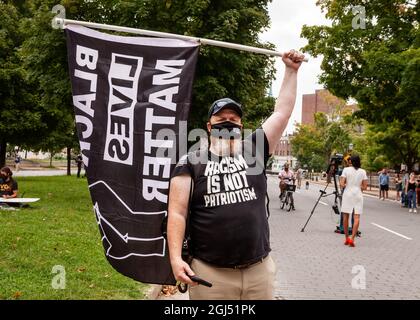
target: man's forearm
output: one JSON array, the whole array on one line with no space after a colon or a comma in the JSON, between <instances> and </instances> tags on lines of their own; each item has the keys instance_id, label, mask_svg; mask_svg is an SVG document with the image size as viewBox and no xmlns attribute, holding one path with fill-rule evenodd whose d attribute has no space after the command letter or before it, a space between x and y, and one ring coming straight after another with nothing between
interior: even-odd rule
<instances>
[{"instance_id":1,"label":"man's forearm","mask_svg":"<svg viewBox=\"0 0 420 320\"><path fill-rule=\"evenodd\" d=\"M285 73L283 79L282 85L280 90L279 95L276 101L274 112L280 112L285 117L289 118L293 110L296 101L297 89L297 71L290 68L286 67Z\"/></svg>"},{"instance_id":2,"label":"man's forearm","mask_svg":"<svg viewBox=\"0 0 420 320\"><path fill-rule=\"evenodd\" d=\"M294 107L296 98L297 82L297 71L287 67L286 68L283 81L279 95L276 101L274 110L271 116L266 120L262 126L266 135L269 145L269 153L272 153L282 134L286 127Z\"/></svg>"},{"instance_id":3,"label":"man's forearm","mask_svg":"<svg viewBox=\"0 0 420 320\"><path fill-rule=\"evenodd\" d=\"M269 154L273 153L276 146L280 138L286 127L293 110L295 104L297 91L297 72L303 60L304 56L294 51L290 51L283 55L282 59L286 67L282 84L275 106L274 111L270 117L264 122L262 126L269 144Z\"/></svg>"},{"instance_id":4,"label":"man's forearm","mask_svg":"<svg viewBox=\"0 0 420 320\"><path fill-rule=\"evenodd\" d=\"M185 233L186 223L186 218L179 214L173 214L169 215L168 224L168 244L170 256L170 260L181 258L182 256L182 247Z\"/></svg>"}]
</instances>

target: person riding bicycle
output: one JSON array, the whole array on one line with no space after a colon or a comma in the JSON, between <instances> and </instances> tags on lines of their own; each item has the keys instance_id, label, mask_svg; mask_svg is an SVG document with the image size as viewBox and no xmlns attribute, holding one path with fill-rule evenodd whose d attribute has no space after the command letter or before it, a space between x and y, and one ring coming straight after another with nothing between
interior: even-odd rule
<instances>
[{"instance_id":1,"label":"person riding bicycle","mask_svg":"<svg viewBox=\"0 0 420 320\"><path fill-rule=\"evenodd\" d=\"M280 198L282 199L285 193L286 187L286 185L294 185L295 180L295 176L292 170L289 169L289 164L287 163L284 164L284 169L280 172L278 176L280 180L280 184L279 185L281 193L280 194Z\"/></svg>"}]
</instances>

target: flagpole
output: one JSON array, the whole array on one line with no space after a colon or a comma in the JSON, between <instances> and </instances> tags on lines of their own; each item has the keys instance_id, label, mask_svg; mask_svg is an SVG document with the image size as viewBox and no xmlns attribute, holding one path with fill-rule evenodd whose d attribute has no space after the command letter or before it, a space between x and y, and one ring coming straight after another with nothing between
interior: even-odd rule
<instances>
[{"instance_id":1,"label":"flagpole","mask_svg":"<svg viewBox=\"0 0 420 320\"><path fill-rule=\"evenodd\" d=\"M114 31L130 33L156 37L172 38L176 39L199 42L201 44L227 48L267 55L272 56L277 56L282 57L283 53L271 50L249 46L227 42L203 38L182 35L170 33L154 31L149 30L125 27L82 21L68 19L58 18L54 18L56 23L60 28L65 29L67 24L79 25L96 29L110 30ZM302 61L308 62L308 58L306 58Z\"/></svg>"}]
</instances>

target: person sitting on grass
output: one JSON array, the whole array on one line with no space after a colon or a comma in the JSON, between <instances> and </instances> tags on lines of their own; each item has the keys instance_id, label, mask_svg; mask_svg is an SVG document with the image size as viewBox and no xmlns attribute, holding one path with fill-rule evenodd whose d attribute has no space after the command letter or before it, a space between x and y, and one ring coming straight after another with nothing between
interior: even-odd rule
<instances>
[{"instance_id":1,"label":"person sitting on grass","mask_svg":"<svg viewBox=\"0 0 420 320\"><path fill-rule=\"evenodd\" d=\"M16 181L12 178L13 173L9 167L2 167L0 171L0 197L8 199L11 198L16 198L18 194L18 185Z\"/></svg>"}]
</instances>

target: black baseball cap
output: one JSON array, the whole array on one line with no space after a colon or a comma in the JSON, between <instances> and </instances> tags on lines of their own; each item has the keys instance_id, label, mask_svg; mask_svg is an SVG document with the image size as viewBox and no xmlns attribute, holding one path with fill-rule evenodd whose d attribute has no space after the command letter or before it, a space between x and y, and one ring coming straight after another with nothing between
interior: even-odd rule
<instances>
[{"instance_id":1,"label":"black baseball cap","mask_svg":"<svg viewBox=\"0 0 420 320\"><path fill-rule=\"evenodd\" d=\"M242 107L240 104L229 98L221 98L223 99L216 100L211 106L209 110L208 117L208 118L224 109L231 109L235 111L241 118L243 114Z\"/></svg>"}]
</instances>

